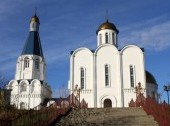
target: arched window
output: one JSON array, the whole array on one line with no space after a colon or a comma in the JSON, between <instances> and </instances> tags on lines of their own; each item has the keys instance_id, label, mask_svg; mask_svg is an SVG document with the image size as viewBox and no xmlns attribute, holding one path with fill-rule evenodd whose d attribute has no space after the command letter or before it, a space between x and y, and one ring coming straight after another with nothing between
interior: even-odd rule
<instances>
[{"instance_id":1,"label":"arched window","mask_svg":"<svg viewBox=\"0 0 170 126\"><path fill-rule=\"evenodd\" d=\"M20 90L21 88L21 92L26 92L27 88L27 87L26 83L22 83L21 86Z\"/></svg>"},{"instance_id":2,"label":"arched window","mask_svg":"<svg viewBox=\"0 0 170 126\"><path fill-rule=\"evenodd\" d=\"M38 69L39 69L39 60L37 58L35 61L35 68Z\"/></svg>"},{"instance_id":3,"label":"arched window","mask_svg":"<svg viewBox=\"0 0 170 126\"><path fill-rule=\"evenodd\" d=\"M20 109L23 109L21 110L26 109L26 104L23 102L21 102L20 105Z\"/></svg>"},{"instance_id":4,"label":"arched window","mask_svg":"<svg viewBox=\"0 0 170 126\"><path fill-rule=\"evenodd\" d=\"M85 72L84 68L81 68L80 71L80 77L81 89L84 89L85 83Z\"/></svg>"},{"instance_id":5,"label":"arched window","mask_svg":"<svg viewBox=\"0 0 170 126\"><path fill-rule=\"evenodd\" d=\"M105 33L105 38L107 44L108 42L108 38L109 40L108 33Z\"/></svg>"},{"instance_id":6,"label":"arched window","mask_svg":"<svg viewBox=\"0 0 170 126\"><path fill-rule=\"evenodd\" d=\"M134 79L134 68L131 64L130 67L130 79L131 87L134 87L134 82L135 84Z\"/></svg>"},{"instance_id":7,"label":"arched window","mask_svg":"<svg viewBox=\"0 0 170 126\"><path fill-rule=\"evenodd\" d=\"M109 66L107 65L105 65L105 86L109 86L110 84L109 69Z\"/></svg>"},{"instance_id":8,"label":"arched window","mask_svg":"<svg viewBox=\"0 0 170 126\"><path fill-rule=\"evenodd\" d=\"M24 68L28 68L29 66L29 58L26 58L24 61Z\"/></svg>"},{"instance_id":9,"label":"arched window","mask_svg":"<svg viewBox=\"0 0 170 126\"><path fill-rule=\"evenodd\" d=\"M103 44L102 43L102 34L99 34L99 45Z\"/></svg>"}]
</instances>

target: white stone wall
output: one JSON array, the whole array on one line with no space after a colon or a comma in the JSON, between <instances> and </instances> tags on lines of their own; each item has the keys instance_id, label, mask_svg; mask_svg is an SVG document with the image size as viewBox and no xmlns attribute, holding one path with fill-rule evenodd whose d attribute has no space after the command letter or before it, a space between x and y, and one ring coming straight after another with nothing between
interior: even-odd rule
<instances>
[{"instance_id":1,"label":"white stone wall","mask_svg":"<svg viewBox=\"0 0 170 126\"><path fill-rule=\"evenodd\" d=\"M87 90L82 90L80 94L80 101L84 100L83 99L88 103L88 107L91 108L95 107L94 106L94 101L93 90L88 89L90 90L85 89Z\"/></svg>"},{"instance_id":2,"label":"white stone wall","mask_svg":"<svg viewBox=\"0 0 170 126\"><path fill-rule=\"evenodd\" d=\"M145 69L144 66L144 54L142 50L138 47L134 45L129 45L125 47L124 47L121 52L122 58L121 57L122 63L122 67L123 81L124 99L124 106L127 107L128 107L128 104L132 98L135 99L136 99L136 95L134 89L135 86L138 86L138 84L140 81L142 88L146 89ZM130 76L130 65L132 65L134 69L134 87L131 87ZM145 97L146 96L146 92L144 92Z\"/></svg>"},{"instance_id":3,"label":"white stone wall","mask_svg":"<svg viewBox=\"0 0 170 126\"><path fill-rule=\"evenodd\" d=\"M145 76L144 61L144 54L142 50L138 47L134 45L131 45L127 46L120 51L113 45L109 44L102 44L102 45L98 47L94 53L92 53L89 49L85 48L80 48L74 51L70 59L70 75L69 88L72 92L74 90L76 83L80 88L80 68L83 67L86 69L85 75L86 73L86 84L85 89L81 91L80 97L85 99L88 103L90 108L91 107L96 107L100 108L104 106L103 105L104 100L108 98L112 100L112 106L115 107L128 107L129 102L133 97L134 101L136 98L136 94L134 90L135 86L137 86L137 83L140 82L142 86L144 95L146 96ZM129 66L131 65L135 66L134 67L134 75L135 83L134 87L131 87L130 80L130 71ZM105 67L106 63L109 67L109 78L110 82L109 86L105 86Z\"/></svg>"},{"instance_id":4,"label":"white stone wall","mask_svg":"<svg viewBox=\"0 0 170 126\"><path fill-rule=\"evenodd\" d=\"M16 80L25 79L31 79L46 80L45 76L46 70L46 66L45 61L42 57L35 55L22 55L20 56L19 56L16 66L16 71L15 78ZM29 60L29 67L27 68L25 68L24 63L26 58L30 59ZM38 59L39 63L39 69L36 69L35 66L35 60Z\"/></svg>"},{"instance_id":5,"label":"white stone wall","mask_svg":"<svg viewBox=\"0 0 170 126\"><path fill-rule=\"evenodd\" d=\"M75 54L73 54L74 66L74 72L73 70L74 74L73 72L74 78L75 78L73 82L75 84L73 85L78 85L79 88L80 86L80 69L83 68L85 69L85 89L89 89L93 88L93 84L92 86L93 80L93 66L92 68L93 64L93 53L88 49L84 48L80 48L78 52L75 52Z\"/></svg>"},{"instance_id":6,"label":"white stone wall","mask_svg":"<svg viewBox=\"0 0 170 126\"><path fill-rule=\"evenodd\" d=\"M95 53L96 57L96 63L95 61L96 69L96 75L97 93L97 107L102 107L101 100L105 99L106 97L110 97L114 100L112 102L113 106L118 107L122 106L121 105L121 87L120 70L120 56L119 52L115 46L108 44L104 45L103 45L98 48ZM106 63L109 67L109 76L110 82L109 86L105 86L105 67Z\"/></svg>"},{"instance_id":7,"label":"white stone wall","mask_svg":"<svg viewBox=\"0 0 170 126\"><path fill-rule=\"evenodd\" d=\"M25 104L25 109L29 109L33 108L37 106L41 103L43 102L44 98L49 98L51 97L51 93L50 88L46 85L40 82L39 80L35 79L30 82L27 80L21 80L18 84L18 81L16 80L11 80L7 86L7 89L12 89L11 94L11 104L14 104L19 110L22 102L23 103ZM22 87L21 86L23 83L26 84L26 91L22 91Z\"/></svg>"},{"instance_id":8,"label":"white stone wall","mask_svg":"<svg viewBox=\"0 0 170 126\"><path fill-rule=\"evenodd\" d=\"M70 87L71 92L73 92L73 89L74 91L77 84L79 89L80 87L80 69L83 68L84 68L85 72L85 84L84 89L81 90L81 94L80 98L82 101L83 97L89 104L89 108L91 105L92 107L94 103L91 101L95 101L93 99L93 86L94 82L93 62L93 54L89 49L85 48L80 48L76 50L75 50L73 54L71 56L70 60L71 64L70 79L71 86Z\"/></svg>"}]
</instances>

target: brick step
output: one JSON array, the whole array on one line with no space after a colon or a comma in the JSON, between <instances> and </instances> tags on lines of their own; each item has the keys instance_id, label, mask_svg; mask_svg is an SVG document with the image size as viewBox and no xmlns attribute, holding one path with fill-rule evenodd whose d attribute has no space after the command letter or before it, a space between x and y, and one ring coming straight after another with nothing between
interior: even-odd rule
<instances>
[{"instance_id":1,"label":"brick step","mask_svg":"<svg viewBox=\"0 0 170 126\"><path fill-rule=\"evenodd\" d=\"M104 125L109 126L148 126L158 126L158 123L155 121L154 120L152 116L148 116L142 108L94 108L90 108L88 109L74 109L66 116L61 118L61 120L55 125L58 126L62 125L67 126L67 125L70 126L104 126Z\"/></svg>"},{"instance_id":2,"label":"brick step","mask_svg":"<svg viewBox=\"0 0 170 126\"><path fill-rule=\"evenodd\" d=\"M61 123L62 124L67 124L68 123L69 124L73 124L71 125L76 124L84 124L82 123L87 124L99 124L97 125L102 124L106 124L121 125L125 125L123 124L128 125L134 125L132 124L139 125L146 125L144 126L151 125L157 125L157 122L149 121L142 120L136 121L121 120L99 120L101 121L97 120L99 121L95 120L91 121L87 120L87 123L86 120L77 119L75 120L76 119L73 119L69 120L64 120L68 122L64 122L62 123L62 120Z\"/></svg>"},{"instance_id":3,"label":"brick step","mask_svg":"<svg viewBox=\"0 0 170 126\"><path fill-rule=\"evenodd\" d=\"M111 117L90 117L92 116L86 118L87 122L95 121L96 120L100 121L104 120L108 121L112 120L110 121L120 121L120 120L128 123L129 121L138 122L140 119L140 122L146 122L150 123L151 122L151 118L146 117L148 116L138 117L129 117L131 116L123 117L113 117L115 118Z\"/></svg>"}]
</instances>

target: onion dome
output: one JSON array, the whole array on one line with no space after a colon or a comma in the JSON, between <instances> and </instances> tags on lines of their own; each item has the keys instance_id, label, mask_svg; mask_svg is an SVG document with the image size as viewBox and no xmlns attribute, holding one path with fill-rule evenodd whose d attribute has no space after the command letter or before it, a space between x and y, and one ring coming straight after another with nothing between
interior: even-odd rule
<instances>
[{"instance_id":1,"label":"onion dome","mask_svg":"<svg viewBox=\"0 0 170 126\"><path fill-rule=\"evenodd\" d=\"M106 22L101 24L96 32L97 34L100 30L109 29L116 31L117 35L119 32L114 24L109 22L107 19Z\"/></svg>"},{"instance_id":2,"label":"onion dome","mask_svg":"<svg viewBox=\"0 0 170 126\"><path fill-rule=\"evenodd\" d=\"M31 18L31 22L35 22L39 23L39 19L36 14Z\"/></svg>"},{"instance_id":3,"label":"onion dome","mask_svg":"<svg viewBox=\"0 0 170 126\"><path fill-rule=\"evenodd\" d=\"M146 74L146 83L150 83L158 85L157 84L156 79L154 77L150 72L146 71L145 70Z\"/></svg>"}]
</instances>

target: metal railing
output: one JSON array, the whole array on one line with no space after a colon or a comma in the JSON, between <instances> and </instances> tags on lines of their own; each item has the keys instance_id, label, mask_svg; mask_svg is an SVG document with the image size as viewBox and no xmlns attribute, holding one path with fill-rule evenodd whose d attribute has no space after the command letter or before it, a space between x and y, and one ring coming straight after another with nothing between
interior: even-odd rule
<instances>
[{"instance_id":1,"label":"metal railing","mask_svg":"<svg viewBox=\"0 0 170 126\"><path fill-rule=\"evenodd\" d=\"M149 115L151 115L155 118L153 119L158 122L160 126L170 126L170 106L164 101L163 103L159 103L154 99L149 96L146 98L142 95L144 94L139 94L135 102L133 99L132 99L129 104L129 107L143 107L144 111Z\"/></svg>"}]
</instances>

